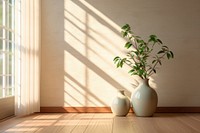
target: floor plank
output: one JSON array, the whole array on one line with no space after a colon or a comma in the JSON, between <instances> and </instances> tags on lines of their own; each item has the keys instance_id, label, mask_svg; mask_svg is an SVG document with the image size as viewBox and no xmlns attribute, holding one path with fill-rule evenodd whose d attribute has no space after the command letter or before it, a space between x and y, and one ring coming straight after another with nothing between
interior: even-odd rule
<instances>
[{"instance_id":1,"label":"floor plank","mask_svg":"<svg viewBox=\"0 0 200 133\"><path fill-rule=\"evenodd\" d=\"M135 122L133 117L131 117L132 115L131 116L129 115L126 117L117 117L117 115L114 119L113 124L113 133L134 133L132 132L137 133L141 133L138 126L138 123Z\"/></svg>"},{"instance_id":2,"label":"floor plank","mask_svg":"<svg viewBox=\"0 0 200 133\"><path fill-rule=\"evenodd\" d=\"M75 127L72 131L72 133L84 133L84 131L85 131L87 127L94 115L93 113L89 113L87 114L82 114L79 119L79 121Z\"/></svg>"},{"instance_id":3,"label":"floor plank","mask_svg":"<svg viewBox=\"0 0 200 133\"><path fill-rule=\"evenodd\" d=\"M102 114L95 114L94 116L88 125L88 126L84 133L112 133L113 116L113 114L104 113Z\"/></svg>"},{"instance_id":4,"label":"floor plank","mask_svg":"<svg viewBox=\"0 0 200 133\"><path fill-rule=\"evenodd\" d=\"M134 133L192 133L200 133L200 113L178 113L180 114L172 113L157 113L152 117L137 117L132 113L128 114L127 117L117 117L110 113L39 113L28 116L19 118L12 118L6 121L0 123L0 133Z\"/></svg>"},{"instance_id":5,"label":"floor plank","mask_svg":"<svg viewBox=\"0 0 200 133\"><path fill-rule=\"evenodd\" d=\"M200 132L199 129L200 123L200 119L197 118L199 117L193 117L195 116L191 117L191 115L185 114L184 116L176 118L179 120L179 121L185 125L188 125L186 126L190 127L197 132Z\"/></svg>"},{"instance_id":6,"label":"floor plank","mask_svg":"<svg viewBox=\"0 0 200 133\"><path fill-rule=\"evenodd\" d=\"M75 120L78 114L75 114L71 113L73 114L68 114L62 115L64 114L55 115L51 116L53 115L48 116L48 114L45 118L45 116L41 116L43 117L38 119L41 121L41 120L43 121L39 124L38 131L37 129L36 133L54 133L61 132L63 129L64 128L69 125L70 125L70 123L75 117ZM71 128L74 128L72 127L70 128L65 132L70 132ZM45 126L45 122L47 122L46 124ZM48 121L49 120L51 121Z\"/></svg>"}]
</instances>

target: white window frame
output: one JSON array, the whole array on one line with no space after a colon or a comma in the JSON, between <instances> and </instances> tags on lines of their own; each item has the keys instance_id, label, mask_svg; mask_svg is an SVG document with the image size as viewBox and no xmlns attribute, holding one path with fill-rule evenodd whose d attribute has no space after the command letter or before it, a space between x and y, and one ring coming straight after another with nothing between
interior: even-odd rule
<instances>
[{"instance_id":1,"label":"white window frame","mask_svg":"<svg viewBox=\"0 0 200 133\"><path fill-rule=\"evenodd\" d=\"M2 32L2 36L0 36L0 41L2 41L2 48L0 51L0 55L2 59L2 73L0 73L0 78L2 78L2 81L0 90L2 94L2 97L0 94L0 98L4 98L10 96L14 96L15 84L15 41L16 43L15 38L15 6L14 1L16 0L0 0L1 3L2 1L2 22L0 25L0 29ZM13 21L10 21L10 17L9 14L11 10L11 20ZM10 51L10 47L11 45L11 49ZM11 62L9 61L11 58ZM9 65L10 65L12 66L10 67ZM11 70L8 69L12 68L11 69ZM12 63L10 64L8 63ZM14 4L11 4L12 3Z\"/></svg>"}]
</instances>

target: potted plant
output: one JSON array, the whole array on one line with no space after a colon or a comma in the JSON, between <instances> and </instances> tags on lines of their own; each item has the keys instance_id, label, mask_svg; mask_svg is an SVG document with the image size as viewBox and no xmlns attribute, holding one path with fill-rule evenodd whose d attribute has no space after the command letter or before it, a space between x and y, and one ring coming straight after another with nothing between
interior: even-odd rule
<instances>
[{"instance_id":1,"label":"potted plant","mask_svg":"<svg viewBox=\"0 0 200 133\"><path fill-rule=\"evenodd\" d=\"M132 75L137 75L141 78L143 82L140 83L138 87L134 90L131 96L131 101L134 111L137 116L152 116L156 109L157 105L158 97L157 99L157 94L154 89L152 89L149 85L149 78L152 74L156 73L157 67L162 65L162 60L165 58L169 59L174 58L174 56L173 52L169 50L169 48L165 45L163 45L162 41L155 35L150 35L148 40L147 41L143 40L140 36L135 35L128 23L121 27L122 31L121 31L123 38L127 39L127 42L126 42L124 47L127 49L127 53L125 58L120 58L122 57L116 56L113 60L117 67L118 68L122 68L124 64L128 65L130 68L129 73Z\"/></svg>"}]
</instances>

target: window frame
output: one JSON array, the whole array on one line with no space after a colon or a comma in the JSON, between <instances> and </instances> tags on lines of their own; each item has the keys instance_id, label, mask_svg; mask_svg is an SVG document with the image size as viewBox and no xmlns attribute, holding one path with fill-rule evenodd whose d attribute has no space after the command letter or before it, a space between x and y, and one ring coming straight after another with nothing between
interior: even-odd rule
<instances>
[{"instance_id":1,"label":"window frame","mask_svg":"<svg viewBox=\"0 0 200 133\"><path fill-rule=\"evenodd\" d=\"M2 95L0 95L0 98L6 98L4 97L14 96L15 92L14 93L15 87L15 0L1 0L2 8L2 20L0 24L0 33L2 30L2 36L0 36L0 40L2 43L2 49L0 49L0 58L2 58L2 64L0 64L2 68L2 72L0 72L0 79L2 79L2 81L0 84L0 90Z\"/></svg>"}]
</instances>

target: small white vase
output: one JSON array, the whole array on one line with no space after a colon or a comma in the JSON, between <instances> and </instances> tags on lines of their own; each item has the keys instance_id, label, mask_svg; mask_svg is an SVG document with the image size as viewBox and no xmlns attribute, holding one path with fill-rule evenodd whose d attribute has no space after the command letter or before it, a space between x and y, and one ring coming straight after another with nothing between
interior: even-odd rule
<instances>
[{"instance_id":1,"label":"small white vase","mask_svg":"<svg viewBox=\"0 0 200 133\"><path fill-rule=\"evenodd\" d=\"M158 101L158 99L156 91L149 86L149 81L148 79L144 79L143 82L140 83L138 87L134 90L131 96L131 101L134 112L136 115L137 116L141 116L145 117L149 116L153 116L153 115L156 110L157 105Z\"/></svg>"},{"instance_id":2,"label":"small white vase","mask_svg":"<svg viewBox=\"0 0 200 133\"><path fill-rule=\"evenodd\" d=\"M130 101L128 97L126 95L125 97L124 90L119 90L116 97L114 98L111 105L111 109L114 115L119 116L126 116L128 113L130 109Z\"/></svg>"}]
</instances>

